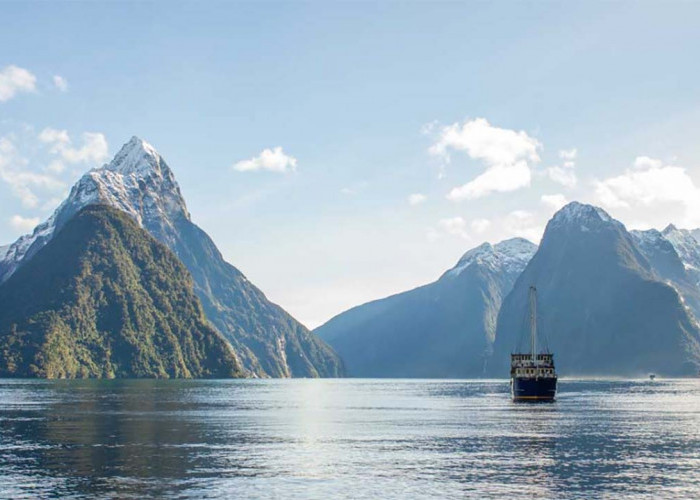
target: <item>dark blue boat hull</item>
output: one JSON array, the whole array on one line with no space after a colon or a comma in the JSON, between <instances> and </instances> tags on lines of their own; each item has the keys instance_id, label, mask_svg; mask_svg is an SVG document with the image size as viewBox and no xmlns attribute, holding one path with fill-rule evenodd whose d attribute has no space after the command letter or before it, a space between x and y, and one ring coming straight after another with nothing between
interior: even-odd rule
<instances>
[{"instance_id":1,"label":"dark blue boat hull","mask_svg":"<svg viewBox=\"0 0 700 500\"><path fill-rule=\"evenodd\" d=\"M554 401L556 394L557 378L535 378L513 377L511 381L512 396L514 401Z\"/></svg>"}]
</instances>

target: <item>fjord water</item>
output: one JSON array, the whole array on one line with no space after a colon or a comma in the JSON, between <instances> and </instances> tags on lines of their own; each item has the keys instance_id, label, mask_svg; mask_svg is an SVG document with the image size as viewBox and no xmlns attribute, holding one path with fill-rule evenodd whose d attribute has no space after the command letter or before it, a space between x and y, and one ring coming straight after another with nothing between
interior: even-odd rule
<instances>
[{"instance_id":1,"label":"fjord water","mask_svg":"<svg viewBox=\"0 0 700 500\"><path fill-rule=\"evenodd\" d=\"M292 380L180 381L82 381L0 380L0 497L148 497L363 498L469 497L550 498L691 498L700 495L700 380L562 380L558 400L551 404L517 404L510 402L507 381L366 380Z\"/></svg>"}]
</instances>

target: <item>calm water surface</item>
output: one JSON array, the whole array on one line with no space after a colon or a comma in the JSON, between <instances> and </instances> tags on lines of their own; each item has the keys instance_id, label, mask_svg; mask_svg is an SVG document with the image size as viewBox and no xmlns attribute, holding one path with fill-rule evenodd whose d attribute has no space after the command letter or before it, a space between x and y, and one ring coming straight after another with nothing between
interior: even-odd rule
<instances>
[{"instance_id":1,"label":"calm water surface","mask_svg":"<svg viewBox=\"0 0 700 500\"><path fill-rule=\"evenodd\" d=\"M509 402L507 381L324 380L164 381L28 381L0 380L0 497L141 497L368 498L464 497L555 498L700 498L700 380L614 381L561 381L559 400L552 404L516 404Z\"/></svg>"}]
</instances>

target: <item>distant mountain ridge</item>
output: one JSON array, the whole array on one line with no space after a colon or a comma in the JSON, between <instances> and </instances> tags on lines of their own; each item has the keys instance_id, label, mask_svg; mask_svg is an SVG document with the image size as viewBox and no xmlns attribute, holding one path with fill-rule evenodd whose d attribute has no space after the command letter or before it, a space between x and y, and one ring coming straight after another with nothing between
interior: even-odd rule
<instances>
[{"instance_id":1,"label":"distant mountain ridge","mask_svg":"<svg viewBox=\"0 0 700 500\"><path fill-rule=\"evenodd\" d=\"M538 250L518 279L500 310L493 357L489 361L488 374L495 376L507 373L509 354L518 344L518 338L523 332L523 319L527 314L527 290L532 285L537 287L539 308L542 312L540 329L545 333L561 373L567 375L642 375L651 372L667 375L694 375L700 366L700 329L676 288L664 280L654 265L662 261L648 258L643 254L652 254L649 246L643 251L645 244L658 246L672 258L664 263L667 273L683 270L672 246L664 244L657 233L641 235L649 238L642 244L619 222L597 207L574 202L561 209L549 222Z\"/></svg>"},{"instance_id":2,"label":"distant mountain ridge","mask_svg":"<svg viewBox=\"0 0 700 500\"><path fill-rule=\"evenodd\" d=\"M596 206L573 202L556 213L548 224L539 248L522 240L510 240L494 245L486 243L470 250L436 282L347 310L315 330L343 356L350 376L373 377L441 377L506 376L509 372L509 353L516 349L527 349L527 291L530 285L537 285L541 312L540 327L547 335L562 375L644 375L649 371L670 375L695 375L700 365L700 292L696 271L700 266L700 246L690 232L670 226L663 230L627 231L624 225Z\"/></svg>"},{"instance_id":3,"label":"distant mountain ridge","mask_svg":"<svg viewBox=\"0 0 700 500\"><path fill-rule=\"evenodd\" d=\"M158 240L172 250L192 274L195 289L207 316L236 350L245 368L255 375L265 377L327 377L342 376L344 372L342 361L332 349L280 307L274 304L237 269L225 261L209 236L192 222L174 175L163 159L152 146L134 136L121 149L110 163L87 172L73 187L68 197L47 221L41 224L30 234L20 238L10 246L0 263L0 282L5 281L51 240L56 232L86 205L106 204L126 213Z\"/></svg>"},{"instance_id":4,"label":"distant mountain ridge","mask_svg":"<svg viewBox=\"0 0 700 500\"><path fill-rule=\"evenodd\" d=\"M700 248L697 242L687 233L688 239L677 233L681 232L674 227L670 231L668 227L663 232L653 229L642 231L634 230L630 232L642 253L648 260L659 279L675 289L683 300L683 304L687 306L695 321L700 317L700 287L698 287L698 270L687 264L678 250L684 251L687 259L688 253L693 253L692 246Z\"/></svg>"},{"instance_id":5,"label":"distant mountain ridge","mask_svg":"<svg viewBox=\"0 0 700 500\"><path fill-rule=\"evenodd\" d=\"M700 284L700 244L697 238L700 234L700 230L677 229L673 224L669 224L661 233L673 246L684 265L689 275L693 277L696 285Z\"/></svg>"},{"instance_id":6,"label":"distant mountain ridge","mask_svg":"<svg viewBox=\"0 0 700 500\"><path fill-rule=\"evenodd\" d=\"M474 377L483 375L485 361L489 356L496 329L496 318L503 298L510 290L515 280L534 253L536 246L527 240L516 238L493 245L485 243L467 252L454 267L443 274L436 282L402 293L359 306L337 316L316 330L344 359L349 375L361 377Z\"/></svg>"},{"instance_id":7,"label":"distant mountain ridge","mask_svg":"<svg viewBox=\"0 0 700 500\"><path fill-rule=\"evenodd\" d=\"M80 210L57 231L52 239L0 286L0 376L62 378L229 378L243 375L240 364L229 344L208 322L193 291L191 276L172 252L149 235L124 213L110 207L93 205Z\"/></svg>"}]
</instances>

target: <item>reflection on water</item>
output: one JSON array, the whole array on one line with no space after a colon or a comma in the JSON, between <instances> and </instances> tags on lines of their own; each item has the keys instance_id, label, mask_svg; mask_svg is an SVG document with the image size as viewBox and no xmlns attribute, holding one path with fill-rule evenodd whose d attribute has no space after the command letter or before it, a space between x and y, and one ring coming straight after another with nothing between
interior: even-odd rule
<instances>
[{"instance_id":1,"label":"reflection on water","mask_svg":"<svg viewBox=\"0 0 700 500\"><path fill-rule=\"evenodd\" d=\"M293 498L404 498L408 497L613 498L700 498L700 380L650 381L561 381L559 400L552 404L512 404L505 381L323 380L164 381L32 381L0 380L0 497L101 496L142 498L147 496Z\"/></svg>"}]
</instances>

